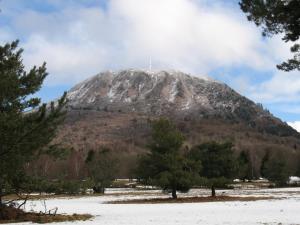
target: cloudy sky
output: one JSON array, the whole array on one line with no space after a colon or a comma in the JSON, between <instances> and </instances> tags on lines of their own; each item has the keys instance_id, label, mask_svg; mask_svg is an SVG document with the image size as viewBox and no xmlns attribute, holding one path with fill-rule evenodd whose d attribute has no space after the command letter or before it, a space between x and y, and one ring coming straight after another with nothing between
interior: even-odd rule
<instances>
[{"instance_id":1,"label":"cloudy sky","mask_svg":"<svg viewBox=\"0 0 300 225\"><path fill-rule=\"evenodd\" d=\"M172 69L181 70L198 76L207 75L215 79L226 83L242 94L255 101L261 103L276 116L287 122L292 122L300 128L300 102L300 71L287 73L278 71L275 65L290 57L289 48L292 44L282 42L280 35L269 39L262 38L260 29L246 20L238 5L238 0L83 0L1 0L0 5L0 44L16 39L20 39L20 45L24 50L24 64L28 68L46 61L49 75L39 94L45 102L55 98L78 82L103 70L116 70L128 68L148 68L150 55L152 59L153 69Z\"/></svg>"}]
</instances>

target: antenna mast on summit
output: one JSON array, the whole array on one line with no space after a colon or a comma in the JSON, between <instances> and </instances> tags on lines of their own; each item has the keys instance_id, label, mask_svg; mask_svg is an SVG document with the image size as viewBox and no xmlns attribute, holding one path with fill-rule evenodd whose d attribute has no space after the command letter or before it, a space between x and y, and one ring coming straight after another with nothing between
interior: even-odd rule
<instances>
[{"instance_id":1,"label":"antenna mast on summit","mask_svg":"<svg viewBox=\"0 0 300 225\"><path fill-rule=\"evenodd\" d=\"M149 64L149 71L152 72L152 57L150 55Z\"/></svg>"}]
</instances>

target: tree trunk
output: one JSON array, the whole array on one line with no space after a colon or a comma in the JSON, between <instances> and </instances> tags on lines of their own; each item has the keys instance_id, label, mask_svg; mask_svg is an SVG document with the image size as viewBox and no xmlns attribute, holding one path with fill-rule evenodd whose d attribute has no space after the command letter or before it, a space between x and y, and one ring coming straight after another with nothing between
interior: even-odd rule
<instances>
[{"instance_id":1,"label":"tree trunk","mask_svg":"<svg viewBox=\"0 0 300 225\"><path fill-rule=\"evenodd\" d=\"M172 197L173 199L177 199L176 189L174 187L172 190Z\"/></svg>"},{"instance_id":2,"label":"tree trunk","mask_svg":"<svg viewBox=\"0 0 300 225\"><path fill-rule=\"evenodd\" d=\"M5 206L2 205L2 194L0 194L0 220L3 220L4 218L3 208L1 208Z\"/></svg>"},{"instance_id":3,"label":"tree trunk","mask_svg":"<svg viewBox=\"0 0 300 225\"><path fill-rule=\"evenodd\" d=\"M3 194L2 190L2 186L0 184L0 206L1 208L3 203L2 200Z\"/></svg>"},{"instance_id":4,"label":"tree trunk","mask_svg":"<svg viewBox=\"0 0 300 225\"><path fill-rule=\"evenodd\" d=\"M216 197L215 188L213 184L211 187L211 192L212 190L211 194L212 192L211 196L213 197Z\"/></svg>"},{"instance_id":5,"label":"tree trunk","mask_svg":"<svg viewBox=\"0 0 300 225\"><path fill-rule=\"evenodd\" d=\"M101 186L95 186L94 185L93 190L95 193L104 194L105 190L105 188Z\"/></svg>"}]
</instances>

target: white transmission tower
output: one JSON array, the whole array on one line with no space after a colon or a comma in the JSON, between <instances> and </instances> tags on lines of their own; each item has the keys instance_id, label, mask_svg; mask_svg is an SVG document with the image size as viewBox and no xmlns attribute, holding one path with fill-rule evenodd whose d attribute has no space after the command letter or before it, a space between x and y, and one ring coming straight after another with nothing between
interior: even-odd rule
<instances>
[{"instance_id":1,"label":"white transmission tower","mask_svg":"<svg viewBox=\"0 0 300 225\"><path fill-rule=\"evenodd\" d=\"M150 55L149 64L149 71L152 72L152 57Z\"/></svg>"}]
</instances>

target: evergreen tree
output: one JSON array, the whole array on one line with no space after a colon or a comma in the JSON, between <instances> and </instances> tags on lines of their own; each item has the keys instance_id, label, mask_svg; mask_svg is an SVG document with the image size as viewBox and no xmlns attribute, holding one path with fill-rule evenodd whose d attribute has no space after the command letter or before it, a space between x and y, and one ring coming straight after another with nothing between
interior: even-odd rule
<instances>
[{"instance_id":1,"label":"evergreen tree","mask_svg":"<svg viewBox=\"0 0 300 225\"><path fill-rule=\"evenodd\" d=\"M291 47L291 52L294 53L294 57L283 63L279 65L277 65L278 69L286 71L296 70L300 70L300 44L296 42L298 42L300 34L300 0L241 0L240 5L241 9L245 12L249 21L253 21L257 26L261 26L263 29L263 36L271 36L275 34L284 34L283 41L287 42L291 41L296 43Z\"/></svg>"},{"instance_id":2,"label":"evergreen tree","mask_svg":"<svg viewBox=\"0 0 300 225\"><path fill-rule=\"evenodd\" d=\"M149 146L151 152L139 159L138 176L145 183L156 185L165 190L172 191L172 198L177 198L177 191L188 191L193 184L200 170L200 163L196 163L192 160L188 159L184 153L180 151L184 140L183 136L169 120L165 119L160 119L152 123L152 141Z\"/></svg>"},{"instance_id":3,"label":"evergreen tree","mask_svg":"<svg viewBox=\"0 0 300 225\"><path fill-rule=\"evenodd\" d=\"M243 151L239 154L238 161L238 166L239 174L239 178L244 179L242 180L249 179L247 180L253 179L252 170L252 163L250 159L249 153L244 151Z\"/></svg>"},{"instance_id":4,"label":"evergreen tree","mask_svg":"<svg viewBox=\"0 0 300 225\"><path fill-rule=\"evenodd\" d=\"M267 178L266 175L267 177L267 171L266 173L267 168L267 164L270 160L270 152L268 151L267 150L263 157L261 163L260 170L261 176Z\"/></svg>"},{"instance_id":5,"label":"evergreen tree","mask_svg":"<svg viewBox=\"0 0 300 225\"><path fill-rule=\"evenodd\" d=\"M96 152L92 150L90 151L89 152L85 162L87 166L89 175L92 181L94 186L93 189L96 193L104 193L105 189L111 185L113 181L116 177L118 165L118 162L111 152L109 148L103 148Z\"/></svg>"},{"instance_id":6,"label":"evergreen tree","mask_svg":"<svg viewBox=\"0 0 300 225\"><path fill-rule=\"evenodd\" d=\"M261 175L266 178L276 183L277 185L282 186L286 184L288 180L289 176L289 171L287 167L286 160L285 162L284 158L279 155L274 155L271 157L269 152L267 152L263 158L261 166Z\"/></svg>"},{"instance_id":7,"label":"evergreen tree","mask_svg":"<svg viewBox=\"0 0 300 225\"><path fill-rule=\"evenodd\" d=\"M297 165L296 166L295 175L299 177L300 177L300 158L298 155Z\"/></svg>"},{"instance_id":8,"label":"evergreen tree","mask_svg":"<svg viewBox=\"0 0 300 225\"><path fill-rule=\"evenodd\" d=\"M220 143L214 142L209 142L194 147L190 152L189 155L190 158L201 162L202 168L200 175L209 179L211 184L212 196L215 197L215 186L222 181L226 182L226 179L231 179L236 175L238 166L232 150L233 145L229 142L218 144Z\"/></svg>"},{"instance_id":9,"label":"evergreen tree","mask_svg":"<svg viewBox=\"0 0 300 225\"><path fill-rule=\"evenodd\" d=\"M30 182L30 178L26 175L25 170L26 165L41 154L51 150L46 147L50 142L55 134L56 128L62 121L64 113L62 110L65 104L66 95L64 94L62 98L58 100L56 104L52 102L50 105L40 104L40 99L33 96L40 88L47 75L45 63L39 67L33 67L29 72L25 72L21 57L22 53L22 49L18 49L18 40L0 47L0 141L0 204L3 205L2 197L8 193L26 191Z\"/></svg>"}]
</instances>

